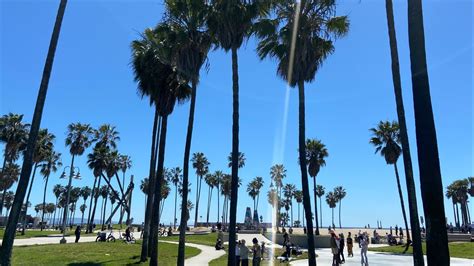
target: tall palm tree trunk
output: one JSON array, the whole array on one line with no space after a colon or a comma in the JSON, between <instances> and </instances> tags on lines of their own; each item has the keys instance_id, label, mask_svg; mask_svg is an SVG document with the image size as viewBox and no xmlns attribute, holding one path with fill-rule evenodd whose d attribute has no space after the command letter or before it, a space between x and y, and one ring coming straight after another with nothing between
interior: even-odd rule
<instances>
[{"instance_id":1,"label":"tall palm tree trunk","mask_svg":"<svg viewBox=\"0 0 474 266\"><path fill-rule=\"evenodd\" d=\"M298 221L302 222L301 221L300 216L300 205L302 204L298 203Z\"/></svg>"},{"instance_id":2,"label":"tall palm tree trunk","mask_svg":"<svg viewBox=\"0 0 474 266\"><path fill-rule=\"evenodd\" d=\"M178 188L176 183L175 188L175 193L174 208L174 215L173 224L173 228L176 229L176 216L177 200L177 196Z\"/></svg>"},{"instance_id":3,"label":"tall palm tree trunk","mask_svg":"<svg viewBox=\"0 0 474 266\"><path fill-rule=\"evenodd\" d=\"M457 203L454 205L456 205L456 209L457 223L456 225L459 229L460 223L459 212L459 208Z\"/></svg>"},{"instance_id":4,"label":"tall palm tree trunk","mask_svg":"<svg viewBox=\"0 0 474 266\"><path fill-rule=\"evenodd\" d=\"M386 0L386 8L388 29L392 64L391 63L392 72L392 76L396 101L398 120L400 128L400 136L402 147L403 158L408 198L408 203L410 215L410 222L412 230L413 244L413 253L414 265L420 266L424 264L421 242L421 236L418 211L417 206L416 192L415 188L410 150L405 115L401 84L400 69L399 64L397 43L394 19L392 0Z\"/></svg>"},{"instance_id":5,"label":"tall palm tree trunk","mask_svg":"<svg viewBox=\"0 0 474 266\"><path fill-rule=\"evenodd\" d=\"M94 177L94 181L93 185L92 190L89 207L87 223L86 229L86 233L91 233L90 222L92 206L94 196L93 194L95 190L96 182L97 184L97 178L99 177Z\"/></svg>"},{"instance_id":6,"label":"tall palm tree trunk","mask_svg":"<svg viewBox=\"0 0 474 266\"><path fill-rule=\"evenodd\" d=\"M32 188L34 181L35 176L38 165L38 163L35 163L34 165L33 172L30 184L26 198L25 205L25 217L23 221L23 225L21 235L25 235L26 221L26 216L28 209L28 203Z\"/></svg>"},{"instance_id":7,"label":"tall palm tree trunk","mask_svg":"<svg viewBox=\"0 0 474 266\"><path fill-rule=\"evenodd\" d=\"M318 222L318 218L317 201L316 184L316 176L314 176L313 179L314 200L315 212L315 220L316 230L315 234L318 235L320 235Z\"/></svg>"},{"instance_id":8,"label":"tall palm tree trunk","mask_svg":"<svg viewBox=\"0 0 474 266\"><path fill-rule=\"evenodd\" d=\"M45 183L43 197L43 202L42 207L43 205L43 210L41 220L41 231L43 231L44 227L44 217L45 211L44 211L46 203L45 198L46 200L46 195L47 187L49 179L49 174L46 176Z\"/></svg>"},{"instance_id":9,"label":"tall palm tree trunk","mask_svg":"<svg viewBox=\"0 0 474 266\"><path fill-rule=\"evenodd\" d=\"M427 259L428 265L449 265L450 258L449 254L447 234L445 227L446 223L445 217L443 188L438 151L436 132L432 108L425 47L423 17L421 0L408 0L408 23L409 41L413 96L415 119L418 158L420 177L420 184L427 229L426 245L427 247Z\"/></svg>"},{"instance_id":10,"label":"tall palm tree trunk","mask_svg":"<svg viewBox=\"0 0 474 266\"><path fill-rule=\"evenodd\" d=\"M233 84L232 88L233 92L233 113L232 136L232 159L231 182L230 210L229 237L229 248L228 265L235 265L236 263L235 249L236 245L236 217L238 198L238 173L239 141L239 88L238 65L237 47L233 46L231 50L232 56L232 78Z\"/></svg>"},{"instance_id":11,"label":"tall palm tree trunk","mask_svg":"<svg viewBox=\"0 0 474 266\"><path fill-rule=\"evenodd\" d=\"M305 211L307 228L309 265L316 265L315 249L312 218L311 211L310 195L308 183L308 177L306 159L306 148L305 143L306 139L305 134L305 103L304 80L298 81L299 103L299 157L299 161L302 179L303 204Z\"/></svg>"},{"instance_id":12,"label":"tall palm tree trunk","mask_svg":"<svg viewBox=\"0 0 474 266\"><path fill-rule=\"evenodd\" d=\"M342 198L339 203L339 217L338 215L339 221L339 228L342 228L341 221L341 208ZM408 232L408 229L407 230Z\"/></svg>"},{"instance_id":13,"label":"tall palm tree trunk","mask_svg":"<svg viewBox=\"0 0 474 266\"><path fill-rule=\"evenodd\" d=\"M58 11L49 48L38 95L32 122L26 150L23 159L23 164L14 201L12 206L3 238L2 246L0 252L0 265L11 265L11 256L16 229L29 180L30 175L32 170L33 156L36 142L41 122L44 104L46 99L47 91L56 49L63 17L64 16L67 0L61 0Z\"/></svg>"},{"instance_id":14,"label":"tall palm tree trunk","mask_svg":"<svg viewBox=\"0 0 474 266\"><path fill-rule=\"evenodd\" d=\"M157 181L154 189L155 199L153 203L152 220L155 221L154 224L151 224L151 233L153 237L153 240L150 246L151 250L150 263L151 266L155 266L158 265L158 232L160 220L159 213L159 204L161 200L161 190L163 179L164 179L163 174L164 163L165 151L166 140L168 115L164 115L162 118L162 126L160 134L159 152L158 157L158 162Z\"/></svg>"},{"instance_id":15,"label":"tall palm tree trunk","mask_svg":"<svg viewBox=\"0 0 474 266\"><path fill-rule=\"evenodd\" d=\"M62 230L66 231L67 226L66 226L68 210L70 202L70 196L72 188L72 178L74 171L74 164L75 156L73 153L70 166L70 170L69 179L67 187L67 193L66 204L64 208L63 215Z\"/></svg>"},{"instance_id":16,"label":"tall palm tree trunk","mask_svg":"<svg viewBox=\"0 0 474 266\"><path fill-rule=\"evenodd\" d=\"M210 186L209 187L208 194L207 211L206 223L209 228L209 220L210 206L212 195L212 190Z\"/></svg>"},{"instance_id":17,"label":"tall palm tree trunk","mask_svg":"<svg viewBox=\"0 0 474 266\"><path fill-rule=\"evenodd\" d=\"M161 119L159 117L158 111L155 107L154 121L153 124L152 137L149 172L149 182L147 194L146 208L145 215L145 219L143 231L142 243L140 261L145 262L149 254L149 248L150 225L152 216L153 202L153 192L152 187L155 183L155 179L156 157L157 152L156 149L157 138L159 138L158 133L160 130Z\"/></svg>"},{"instance_id":18,"label":"tall palm tree trunk","mask_svg":"<svg viewBox=\"0 0 474 266\"><path fill-rule=\"evenodd\" d=\"M54 211L53 216L53 221L52 225L54 228L55 224L56 216L56 212L58 208L58 198L56 198L56 202Z\"/></svg>"},{"instance_id":19,"label":"tall palm tree trunk","mask_svg":"<svg viewBox=\"0 0 474 266\"><path fill-rule=\"evenodd\" d=\"M322 228L322 202L321 198L319 198L320 206L320 225Z\"/></svg>"},{"instance_id":20,"label":"tall palm tree trunk","mask_svg":"<svg viewBox=\"0 0 474 266\"><path fill-rule=\"evenodd\" d=\"M202 176L197 175L196 186L196 203L195 212L194 227L197 227L198 217L199 204L200 198L201 184Z\"/></svg>"},{"instance_id":21,"label":"tall palm tree trunk","mask_svg":"<svg viewBox=\"0 0 474 266\"><path fill-rule=\"evenodd\" d=\"M217 188L217 223L219 223L220 215L220 186L218 183ZM219 182L220 184L220 179Z\"/></svg>"},{"instance_id":22,"label":"tall palm tree trunk","mask_svg":"<svg viewBox=\"0 0 474 266\"><path fill-rule=\"evenodd\" d=\"M0 202L0 214L1 216L3 212L5 195L7 190L6 186L3 190L2 195ZM7 216L8 218L8 215Z\"/></svg>"},{"instance_id":23,"label":"tall palm tree trunk","mask_svg":"<svg viewBox=\"0 0 474 266\"><path fill-rule=\"evenodd\" d=\"M453 201L453 215L455 223L455 225L457 225L456 212L455 204Z\"/></svg>"},{"instance_id":24,"label":"tall palm tree trunk","mask_svg":"<svg viewBox=\"0 0 474 266\"><path fill-rule=\"evenodd\" d=\"M399 194L401 207L406 230L407 239L407 243L405 251L408 247L411 240L410 235L410 233L406 216L406 211L405 209L403 195L401 186L400 181L397 165L398 164L394 163L394 167L396 176L397 186Z\"/></svg>"},{"instance_id":25,"label":"tall palm tree trunk","mask_svg":"<svg viewBox=\"0 0 474 266\"><path fill-rule=\"evenodd\" d=\"M334 227L334 207L331 208L332 214L332 227Z\"/></svg>"},{"instance_id":26,"label":"tall palm tree trunk","mask_svg":"<svg viewBox=\"0 0 474 266\"><path fill-rule=\"evenodd\" d=\"M197 84L197 80L193 79L192 82L192 89L190 106L188 123L186 139L184 155L183 164L183 191L181 208L180 229L179 242L178 253L177 266L184 266L185 254L185 233L187 225L187 214L186 216L187 208L188 195L189 179L189 164L191 144L193 129L195 107L196 97Z\"/></svg>"},{"instance_id":27,"label":"tall palm tree trunk","mask_svg":"<svg viewBox=\"0 0 474 266\"><path fill-rule=\"evenodd\" d=\"M95 221L95 215L97 206L98 198L100 197L93 197L94 199L94 205L92 209L92 212L89 223L90 228L89 233L92 233L94 228L93 227L94 223L95 225L94 219ZM99 178L97 186L99 189L101 181L101 176L97 177Z\"/></svg>"}]
</instances>

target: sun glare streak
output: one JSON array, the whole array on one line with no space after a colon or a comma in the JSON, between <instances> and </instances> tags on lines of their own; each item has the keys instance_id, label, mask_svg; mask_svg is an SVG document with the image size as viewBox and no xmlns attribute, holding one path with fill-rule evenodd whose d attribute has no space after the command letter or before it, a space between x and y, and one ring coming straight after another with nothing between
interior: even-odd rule
<instances>
[{"instance_id":1,"label":"sun glare streak","mask_svg":"<svg viewBox=\"0 0 474 266\"><path fill-rule=\"evenodd\" d=\"M282 124L281 130L277 133L276 140L274 146L273 160L273 164L278 163L282 163L284 160L284 156L287 128L288 114L290 94L290 84L292 79L295 53L296 40L298 29L299 19L301 4L299 0L295 0L296 5L292 33L290 54L288 68L288 82L286 86L285 95L283 114ZM277 223L277 209L273 206L278 206L277 202L278 198L274 196L272 207L272 243L275 244L276 242L276 230L275 226ZM270 265L274 265L274 245L269 249Z\"/></svg>"}]
</instances>

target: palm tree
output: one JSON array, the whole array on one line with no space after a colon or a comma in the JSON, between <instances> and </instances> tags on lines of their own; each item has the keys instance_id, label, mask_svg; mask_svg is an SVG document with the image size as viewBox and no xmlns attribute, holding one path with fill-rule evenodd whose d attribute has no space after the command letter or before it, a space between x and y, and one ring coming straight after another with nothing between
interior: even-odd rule
<instances>
[{"instance_id":1,"label":"palm tree","mask_svg":"<svg viewBox=\"0 0 474 266\"><path fill-rule=\"evenodd\" d=\"M217 191L217 223L219 223L220 215L220 191L221 191L220 187L223 181L224 175L225 174L221 171L215 171L214 175L216 183Z\"/></svg>"},{"instance_id":2,"label":"palm tree","mask_svg":"<svg viewBox=\"0 0 474 266\"><path fill-rule=\"evenodd\" d=\"M301 222L300 215L300 206L303 201L303 194L301 190L296 190L294 193L294 197L296 201L298 204L298 222Z\"/></svg>"},{"instance_id":3,"label":"palm tree","mask_svg":"<svg viewBox=\"0 0 474 266\"><path fill-rule=\"evenodd\" d=\"M49 133L47 129L40 129L38 136L38 138L33 156L33 164L34 162L33 173L31 179L30 185L27 193L25 202L28 202L31 193L37 168L42 165L40 164L45 161L49 154L53 152L55 135ZM23 222L22 233L20 234L24 235L26 226L26 219L25 218ZM26 217L26 211L24 216Z\"/></svg>"},{"instance_id":4,"label":"palm tree","mask_svg":"<svg viewBox=\"0 0 474 266\"><path fill-rule=\"evenodd\" d=\"M256 199L258 194L255 183L255 180L251 180L247 185L247 192L248 194L252 199L254 203L253 209L255 213L256 210Z\"/></svg>"},{"instance_id":5,"label":"palm tree","mask_svg":"<svg viewBox=\"0 0 474 266\"><path fill-rule=\"evenodd\" d=\"M69 206L70 196L70 188L72 188L71 184L74 171L74 161L76 156L81 156L85 151L92 143L92 139L94 131L89 124L76 123L72 123L68 125L66 140L65 143L67 148L69 146L69 151L72 156L71 160L69 180L67 188L69 188L67 194L66 202L66 206ZM63 225L67 224L66 223L67 213L67 209L65 207L63 215Z\"/></svg>"},{"instance_id":6,"label":"palm tree","mask_svg":"<svg viewBox=\"0 0 474 266\"><path fill-rule=\"evenodd\" d=\"M260 21L257 26L257 33L261 40L257 48L260 58L273 57L278 59L277 73L292 87L298 86L299 96L299 146L298 144L300 169L302 176L302 185L304 197L303 202L306 214L308 238L309 260L310 265L315 264L314 242L310 200L306 165L305 128L305 105L304 86L305 82L312 82L317 71L321 66L325 58L334 52L334 40L348 33L349 23L347 16L336 16L336 1L303 1L295 3L291 0L283 0L277 3L274 10L275 16Z\"/></svg>"},{"instance_id":7,"label":"palm tree","mask_svg":"<svg viewBox=\"0 0 474 266\"><path fill-rule=\"evenodd\" d=\"M292 205L294 194L296 190L296 186L293 184L286 184L283 188L283 193L286 200L286 207L287 205L290 210L291 208L291 216L289 216L287 208L287 217L288 215L291 219L290 220L290 226L293 226L293 208L292 210L293 204Z\"/></svg>"},{"instance_id":8,"label":"palm tree","mask_svg":"<svg viewBox=\"0 0 474 266\"><path fill-rule=\"evenodd\" d=\"M80 208L80 212L82 213L81 220L81 228L83 224L84 215L86 208L87 210L87 206L85 203L81 205Z\"/></svg>"},{"instance_id":9,"label":"palm tree","mask_svg":"<svg viewBox=\"0 0 474 266\"><path fill-rule=\"evenodd\" d=\"M338 186L334 188L334 196L336 197L337 201L339 204L339 227L342 228L341 223L341 206L342 200L346 195L347 194L345 190L342 186Z\"/></svg>"},{"instance_id":10,"label":"palm tree","mask_svg":"<svg viewBox=\"0 0 474 266\"><path fill-rule=\"evenodd\" d=\"M400 127L400 140L402 148L404 166L407 189L410 218L410 222L412 230L413 248L413 253L414 265L423 266L424 262L421 244L421 239L420 224L419 226L416 192L414 182L412 163L408 136L403 99L402 92L400 72L395 26L392 0L386 0L386 9L389 39L391 55L391 61L392 77L397 109L398 120Z\"/></svg>"},{"instance_id":11,"label":"palm tree","mask_svg":"<svg viewBox=\"0 0 474 266\"><path fill-rule=\"evenodd\" d=\"M427 227L427 259L428 265L435 264L444 265L448 265L450 260L447 235L445 228L446 223L445 218L442 179L441 175L437 142L436 132L431 101L428 71L426 59L422 4L421 0L408 0L408 30L413 94L418 160L420 175L420 183L422 194L423 206Z\"/></svg>"},{"instance_id":12,"label":"palm tree","mask_svg":"<svg viewBox=\"0 0 474 266\"><path fill-rule=\"evenodd\" d=\"M144 178L143 180L142 178L140 185L140 189L145 195L145 205L146 207L148 193L149 189L149 178Z\"/></svg>"},{"instance_id":13,"label":"palm tree","mask_svg":"<svg viewBox=\"0 0 474 266\"><path fill-rule=\"evenodd\" d=\"M212 195L213 189L216 183L216 179L213 174L208 173L205 177L205 181L208 186L208 197L207 206L207 210L206 223L208 227L209 225L209 218L210 208L212 197Z\"/></svg>"},{"instance_id":14,"label":"palm tree","mask_svg":"<svg viewBox=\"0 0 474 266\"><path fill-rule=\"evenodd\" d=\"M64 190L63 186L59 185L61 184L56 184L53 188L53 194L54 194L56 198L56 202L55 206L58 207L59 205L59 201L60 197L62 194ZM56 219L56 208L54 213L53 220L53 227L54 227Z\"/></svg>"},{"instance_id":15,"label":"palm tree","mask_svg":"<svg viewBox=\"0 0 474 266\"><path fill-rule=\"evenodd\" d=\"M272 182L270 186L272 187L274 182L275 188L276 186L276 191L278 194L278 199L282 199L282 194L281 196L283 184L283 180L286 176L286 171L285 167L281 164L276 164L271 167L270 171L270 175ZM280 217L280 205L277 205L276 212L277 221L276 219L277 229L278 232L279 230L278 228L280 223L278 217Z\"/></svg>"},{"instance_id":16,"label":"palm tree","mask_svg":"<svg viewBox=\"0 0 474 266\"><path fill-rule=\"evenodd\" d=\"M447 194L445 194L447 198L452 200L453 208L453 215L455 222L455 226L458 227L459 227L459 211L456 211L458 207L457 206L458 201L457 200L456 189L454 186L454 184L450 184L447 188L446 193Z\"/></svg>"},{"instance_id":17,"label":"palm tree","mask_svg":"<svg viewBox=\"0 0 474 266\"><path fill-rule=\"evenodd\" d=\"M0 206L2 210L3 209L4 199L7 190L11 188L15 182L17 182L21 171L18 164L13 163L8 163L2 170L0 181L0 188L3 192L2 194L2 198L0 203L3 204Z\"/></svg>"},{"instance_id":18,"label":"palm tree","mask_svg":"<svg viewBox=\"0 0 474 266\"><path fill-rule=\"evenodd\" d=\"M195 153L194 152L192 159L191 158L192 165L196 172L196 179L197 177L196 184L196 192L195 211L195 215L194 226L197 227L198 217L199 204L201 188L202 179L209 171L209 167L210 163L209 162L203 153L199 152Z\"/></svg>"},{"instance_id":19,"label":"palm tree","mask_svg":"<svg viewBox=\"0 0 474 266\"><path fill-rule=\"evenodd\" d=\"M334 229L334 209L338 200L336 196L333 192L330 192L326 194L326 203L328 204L332 211L332 226Z\"/></svg>"},{"instance_id":20,"label":"palm tree","mask_svg":"<svg viewBox=\"0 0 474 266\"><path fill-rule=\"evenodd\" d=\"M61 157L61 153L58 153L52 150L46 156L44 161L41 166L40 173L43 175L45 183L43 197L43 206L45 206L46 202L46 194L49 177L51 173L55 173L58 169L58 168L62 166ZM43 230L44 226L44 211L41 220L41 230ZM55 197L58 199L59 195ZM56 195L56 191L54 194ZM54 224L54 220L53 218L53 222Z\"/></svg>"},{"instance_id":21,"label":"palm tree","mask_svg":"<svg viewBox=\"0 0 474 266\"><path fill-rule=\"evenodd\" d=\"M151 240L143 241L142 248L141 260L144 261L149 250L151 258L150 265L157 265L158 242L157 237L153 237L158 234L159 214L159 206L164 162L166 138L167 122L168 117L172 112L176 103L184 103L190 96L191 90L186 79L180 78L176 68L171 64L176 57L177 50L173 48L173 40L177 33L172 31L177 29L166 23L161 23L153 30L147 29L144 34L142 40L137 40L132 43L132 48L134 52L133 65L135 75L135 79L138 83L139 91L144 95L149 95L155 105L158 115L162 118L161 125L158 153L158 167L156 173L158 173L157 182L151 174L150 181L150 191L148 199L147 208L148 215L145 213L145 227L144 236L148 237L148 231L151 225L150 235L153 238L149 249L148 242ZM147 66L153 66L151 69Z\"/></svg>"},{"instance_id":22,"label":"palm tree","mask_svg":"<svg viewBox=\"0 0 474 266\"><path fill-rule=\"evenodd\" d=\"M207 21L210 30L216 39L218 47L222 48L226 52L231 51L232 65L232 89L233 93L232 140L232 187L237 187L238 180L239 135L239 89L238 66L238 50L246 39L250 37L253 24L258 18L267 13L268 9L269 1L243 0L236 0L232 1L222 0L212 0L211 3L212 8L211 15ZM236 222L237 200L238 190L233 190L231 197L230 217L229 246L229 255L228 264L232 266L235 262L235 243L236 237L235 233Z\"/></svg>"},{"instance_id":23,"label":"palm tree","mask_svg":"<svg viewBox=\"0 0 474 266\"><path fill-rule=\"evenodd\" d=\"M7 208L6 209L6 215L8 218L10 208L12 207L15 195L14 194L12 191L9 191L5 192L4 200L4 204L3 207Z\"/></svg>"},{"instance_id":24,"label":"palm tree","mask_svg":"<svg viewBox=\"0 0 474 266\"><path fill-rule=\"evenodd\" d=\"M178 184L180 184L181 181L182 183L182 171L180 167L175 167L171 169L170 168L171 182L175 187L175 194L174 207L174 211L173 228L176 229L176 224L177 220L176 218L177 202Z\"/></svg>"},{"instance_id":25,"label":"palm tree","mask_svg":"<svg viewBox=\"0 0 474 266\"><path fill-rule=\"evenodd\" d=\"M3 115L0 119L0 143L4 143L5 147L4 152L4 158L1 173L0 171L1 176L0 176L4 183L9 184L8 178L4 177L4 173L7 168L9 163L12 167L12 163L18 159L19 155L26 147L26 143L28 140L28 136L29 124L22 123L23 115L9 113L8 115ZM0 203L0 216L3 212L3 199ZM2 186L3 195L9 187L6 186Z\"/></svg>"},{"instance_id":26,"label":"palm tree","mask_svg":"<svg viewBox=\"0 0 474 266\"><path fill-rule=\"evenodd\" d=\"M276 188L272 187L268 190L267 195L267 199L268 203L272 206L273 209L279 209L280 207L280 200L278 192ZM277 232L279 226L280 216L279 212L276 212L276 220Z\"/></svg>"},{"instance_id":27,"label":"palm tree","mask_svg":"<svg viewBox=\"0 0 474 266\"><path fill-rule=\"evenodd\" d=\"M76 208L77 202L81 196L81 188L77 187L73 187L75 188L72 188L70 197L71 209L70 222L71 226L74 222Z\"/></svg>"},{"instance_id":28,"label":"palm tree","mask_svg":"<svg viewBox=\"0 0 474 266\"><path fill-rule=\"evenodd\" d=\"M308 171L309 175L313 178L313 187L315 210L315 217L316 231L316 235L319 235L318 215L317 206L316 182L316 177L319 172L321 167L325 166L326 164L325 158L329 155L326 147L320 140L314 139L307 139L306 144L306 158L308 165Z\"/></svg>"},{"instance_id":29,"label":"palm tree","mask_svg":"<svg viewBox=\"0 0 474 266\"><path fill-rule=\"evenodd\" d=\"M95 218L95 214L99 195L98 194L101 182L103 172L107 169L107 162L109 159L110 153L108 148L103 145L104 141L100 141L96 143L96 144L92 152L88 154L88 161L87 159L88 166L93 172L94 178L94 182L92 188L92 196L90 200L89 207L89 211L88 215L86 233L91 233ZM101 142L102 144L97 145Z\"/></svg>"},{"instance_id":30,"label":"palm tree","mask_svg":"<svg viewBox=\"0 0 474 266\"><path fill-rule=\"evenodd\" d=\"M181 216L180 227L185 228L187 224L186 215L189 185L189 166L195 107L197 88L199 81L199 74L202 67L206 61L208 52L211 47L212 41L206 23L209 13L209 8L206 1L194 1L166 0L166 14L165 21L173 28L175 33L171 36L174 40L172 45L176 53L176 67L179 71L179 75L191 82L191 95L189 115L184 154L183 171L183 200L181 206ZM185 230L180 230L179 244L177 265L184 266L185 252Z\"/></svg>"},{"instance_id":31,"label":"palm tree","mask_svg":"<svg viewBox=\"0 0 474 266\"><path fill-rule=\"evenodd\" d=\"M321 185L317 185L315 191L316 189L316 195L319 199L320 203L320 227L322 227L322 202L321 197L324 196L325 192L325 188Z\"/></svg>"},{"instance_id":32,"label":"palm tree","mask_svg":"<svg viewBox=\"0 0 474 266\"><path fill-rule=\"evenodd\" d=\"M80 192L82 199L83 197L84 202L83 203L80 208L81 208L82 215L81 220L81 228L83 225L84 213L87 208L86 202L89 197L91 196L92 190L92 189L87 186L81 188L81 194ZM85 206L84 209L82 206Z\"/></svg>"},{"instance_id":33,"label":"palm tree","mask_svg":"<svg viewBox=\"0 0 474 266\"><path fill-rule=\"evenodd\" d=\"M401 186L400 181L397 165L398 158L401 154L402 149L399 144L399 138L400 134L399 127L398 123L395 121L391 122L387 121L380 121L376 128L371 128L370 130L374 136L370 139L370 143L376 148L375 153L380 153L384 158L387 164L392 164L394 167L397 184L402 212L407 233L407 248L410 242L410 234L408 229L408 225Z\"/></svg>"},{"instance_id":34,"label":"palm tree","mask_svg":"<svg viewBox=\"0 0 474 266\"><path fill-rule=\"evenodd\" d=\"M130 169L132 166L132 161L129 155L121 155L119 158L120 169L122 172L122 185L125 189L125 183L126 171ZM122 205L120 213L120 217L119 224L122 225L124 212L123 210L123 206Z\"/></svg>"},{"instance_id":35,"label":"palm tree","mask_svg":"<svg viewBox=\"0 0 474 266\"><path fill-rule=\"evenodd\" d=\"M101 216L102 230L105 230L105 213L107 204L107 200L106 200L109 194L109 189L107 185L103 185L100 189L99 194L101 198L102 196L101 212Z\"/></svg>"},{"instance_id":36,"label":"palm tree","mask_svg":"<svg viewBox=\"0 0 474 266\"><path fill-rule=\"evenodd\" d=\"M20 153L25 150L28 139L28 132L30 125L23 122L23 115L10 113L1 117L0 118L0 143L4 143L5 147L4 152L4 158L2 166L2 171L8 163L13 162L18 159Z\"/></svg>"},{"instance_id":37,"label":"palm tree","mask_svg":"<svg viewBox=\"0 0 474 266\"><path fill-rule=\"evenodd\" d=\"M239 169L244 167L245 165L246 158L244 153L240 152L239 151L238 160L238 167ZM228 157L228 167L231 168L232 166L232 152L231 152Z\"/></svg>"},{"instance_id":38,"label":"palm tree","mask_svg":"<svg viewBox=\"0 0 474 266\"><path fill-rule=\"evenodd\" d=\"M160 199L160 218L161 216L164 208L164 204L166 199L169 195L171 191L171 189L169 185L169 179L164 179L162 182Z\"/></svg>"}]
</instances>

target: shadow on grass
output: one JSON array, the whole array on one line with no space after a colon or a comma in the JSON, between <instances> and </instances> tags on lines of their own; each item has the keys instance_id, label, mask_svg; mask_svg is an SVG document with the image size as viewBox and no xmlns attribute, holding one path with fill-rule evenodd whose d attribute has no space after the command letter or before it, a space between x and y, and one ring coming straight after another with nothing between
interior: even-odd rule
<instances>
[{"instance_id":1,"label":"shadow on grass","mask_svg":"<svg viewBox=\"0 0 474 266\"><path fill-rule=\"evenodd\" d=\"M66 265L73 266L98 266L102 265L102 263L90 262L83 262L79 263L70 263Z\"/></svg>"}]
</instances>

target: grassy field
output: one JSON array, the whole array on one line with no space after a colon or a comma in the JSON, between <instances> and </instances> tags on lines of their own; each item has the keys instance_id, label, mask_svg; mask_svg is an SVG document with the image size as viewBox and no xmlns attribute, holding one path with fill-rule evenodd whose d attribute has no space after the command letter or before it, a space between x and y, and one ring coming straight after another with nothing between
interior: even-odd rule
<instances>
[{"instance_id":1,"label":"grassy field","mask_svg":"<svg viewBox=\"0 0 474 266\"><path fill-rule=\"evenodd\" d=\"M450 242L449 245L450 256L453 257L459 258L474 259L474 242ZM388 252L397 254L401 254L405 248L402 246L388 246L390 247L369 248L369 251L384 252ZM423 243L423 253L426 254L426 245L427 244ZM412 254L412 247L410 247L406 253Z\"/></svg>"},{"instance_id":2,"label":"grassy field","mask_svg":"<svg viewBox=\"0 0 474 266\"><path fill-rule=\"evenodd\" d=\"M201 235L186 235L186 242L191 243L206 245L210 246L214 246L216 242L217 237L217 233L209 233L211 234ZM174 235L172 236L159 238L162 240L170 241L174 241L178 242L179 240L179 235Z\"/></svg>"},{"instance_id":3,"label":"grassy field","mask_svg":"<svg viewBox=\"0 0 474 266\"><path fill-rule=\"evenodd\" d=\"M18 239L22 239L36 237L46 237L50 235L55 235L60 234L62 233L58 230L45 230L43 231L35 229L34 230L30 229L25 231L25 235L21 235L21 232L17 232L15 238ZM81 236L91 236L96 235L96 233L86 234L85 235L84 230L81 234ZM74 235L74 231L67 231L65 236ZM3 238L4 233L4 229L0 229L0 238Z\"/></svg>"},{"instance_id":4,"label":"grassy field","mask_svg":"<svg viewBox=\"0 0 474 266\"><path fill-rule=\"evenodd\" d=\"M270 264L270 262L266 260L262 261L260 265L264 265L264 266L268 265L283 266L287 266L290 264L287 262L278 262L280 261L275 258L283 254L284 250L282 249L276 249L274 252L275 256L274 254L275 259L273 264ZM209 265L212 266L226 265L228 257L227 252L227 245L226 248L226 254L210 262ZM296 260L305 259L309 258L307 252L304 252L303 254L297 257L293 257L292 261ZM252 265L252 259L250 256L249 261L249 265Z\"/></svg>"},{"instance_id":5,"label":"grassy field","mask_svg":"<svg viewBox=\"0 0 474 266\"><path fill-rule=\"evenodd\" d=\"M122 242L108 243L110 242L90 243L43 245L23 247L14 247L13 254L12 265L69 265L73 265L77 266L82 265L94 266L99 265L146 265L147 263L138 263L141 247L141 243L131 244L126 244ZM177 244L159 243L159 265L176 265L177 249ZM198 255L201 250L191 247L186 247L186 258Z\"/></svg>"}]
</instances>

